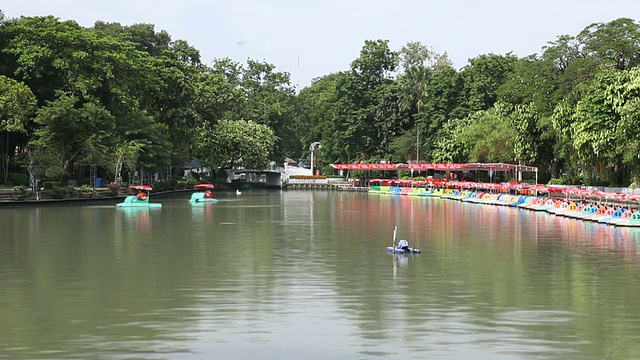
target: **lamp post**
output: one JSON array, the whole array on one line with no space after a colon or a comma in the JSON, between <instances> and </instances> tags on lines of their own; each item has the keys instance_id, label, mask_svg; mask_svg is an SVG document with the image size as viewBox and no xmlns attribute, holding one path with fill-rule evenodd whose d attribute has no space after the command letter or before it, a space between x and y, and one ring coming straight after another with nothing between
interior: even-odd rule
<instances>
[{"instance_id":1,"label":"lamp post","mask_svg":"<svg viewBox=\"0 0 640 360\"><path fill-rule=\"evenodd\" d=\"M416 136L416 163L419 163L419 149L420 133L419 124L416 124L417 135Z\"/></svg>"},{"instance_id":2,"label":"lamp post","mask_svg":"<svg viewBox=\"0 0 640 360\"><path fill-rule=\"evenodd\" d=\"M314 152L316 148L320 148L321 147L321 143L319 142L312 142L309 148L311 154L310 156L310 160L311 164L310 165L311 171L311 175L315 174L314 173Z\"/></svg>"}]
</instances>

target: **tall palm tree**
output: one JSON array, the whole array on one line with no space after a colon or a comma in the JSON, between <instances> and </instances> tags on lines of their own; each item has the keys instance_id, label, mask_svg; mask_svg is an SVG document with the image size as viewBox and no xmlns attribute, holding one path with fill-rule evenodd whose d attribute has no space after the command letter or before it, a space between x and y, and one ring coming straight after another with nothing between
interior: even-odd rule
<instances>
[{"instance_id":1,"label":"tall palm tree","mask_svg":"<svg viewBox=\"0 0 640 360\"><path fill-rule=\"evenodd\" d=\"M420 113L424 104L423 100L427 86L431 77L432 69L422 66L412 66L407 68L403 77L402 80L404 95L401 106L411 109L415 106L418 112L414 115L416 130L416 163L419 159L420 129L419 125Z\"/></svg>"}]
</instances>

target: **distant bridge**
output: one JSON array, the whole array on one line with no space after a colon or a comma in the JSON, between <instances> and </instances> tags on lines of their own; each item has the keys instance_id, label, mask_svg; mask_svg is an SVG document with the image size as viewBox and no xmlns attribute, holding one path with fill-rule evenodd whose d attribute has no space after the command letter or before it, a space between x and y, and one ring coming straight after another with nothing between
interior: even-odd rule
<instances>
[{"instance_id":1,"label":"distant bridge","mask_svg":"<svg viewBox=\"0 0 640 360\"><path fill-rule=\"evenodd\" d=\"M289 166L285 165L284 167L275 167L271 170L240 169L236 169L230 172L231 174L231 180L242 178L247 180L250 183L264 183L265 187L270 188L283 188L284 184L287 183L291 175L311 175L311 170L295 166Z\"/></svg>"},{"instance_id":2,"label":"distant bridge","mask_svg":"<svg viewBox=\"0 0 640 360\"><path fill-rule=\"evenodd\" d=\"M264 183L266 188L282 188L283 184L286 179L284 176L284 171L280 170L260 170L242 169L237 170L233 170L231 173L233 174L233 179L238 179L242 178L247 180L247 182L252 183Z\"/></svg>"}]
</instances>

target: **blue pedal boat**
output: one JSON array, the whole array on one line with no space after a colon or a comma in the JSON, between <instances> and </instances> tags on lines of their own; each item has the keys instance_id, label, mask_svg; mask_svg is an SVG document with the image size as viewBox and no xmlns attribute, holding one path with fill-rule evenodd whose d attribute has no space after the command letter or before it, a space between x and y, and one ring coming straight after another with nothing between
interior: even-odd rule
<instances>
[{"instance_id":1,"label":"blue pedal boat","mask_svg":"<svg viewBox=\"0 0 640 360\"><path fill-rule=\"evenodd\" d=\"M193 187L199 191L192 193L192 194L189 200L191 204L200 203L213 203L219 201L215 197L214 199L212 190L215 186L212 184L197 184Z\"/></svg>"},{"instance_id":2,"label":"blue pedal boat","mask_svg":"<svg viewBox=\"0 0 640 360\"><path fill-rule=\"evenodd\" d=\"M159 203L150 203L149 201L150 193L153 188L149 185L134 185L129 187L130 189L139 191L136 195L127 196L124 200L124 202L116 204L117 207L130 207L153 208L159 208L163 205Z\"/></svg>"}]
</instances>

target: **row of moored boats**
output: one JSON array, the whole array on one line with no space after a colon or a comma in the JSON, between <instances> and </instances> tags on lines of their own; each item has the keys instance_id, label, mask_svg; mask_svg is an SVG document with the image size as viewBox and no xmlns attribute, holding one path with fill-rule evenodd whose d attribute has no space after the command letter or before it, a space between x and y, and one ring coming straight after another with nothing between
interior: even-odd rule
<instances>
[{"instance_id":1,"label":"row of moored boats","mask_svg":"<svg viewBox=\"0 0 640 360\"><path fill-rule=\"evenodd\" d=\"M543 211L554 215L618 226L635 227L640 227L640 211L629 206L597 203L592 201L567 198L563 199L543 196L519 195L504 194L457 189L425 188L372 187L370 193L378 193L417 196L430 196L456 200L473 203L492 205L511 206L536 211Z\"/></svg>"}]
</instances>

